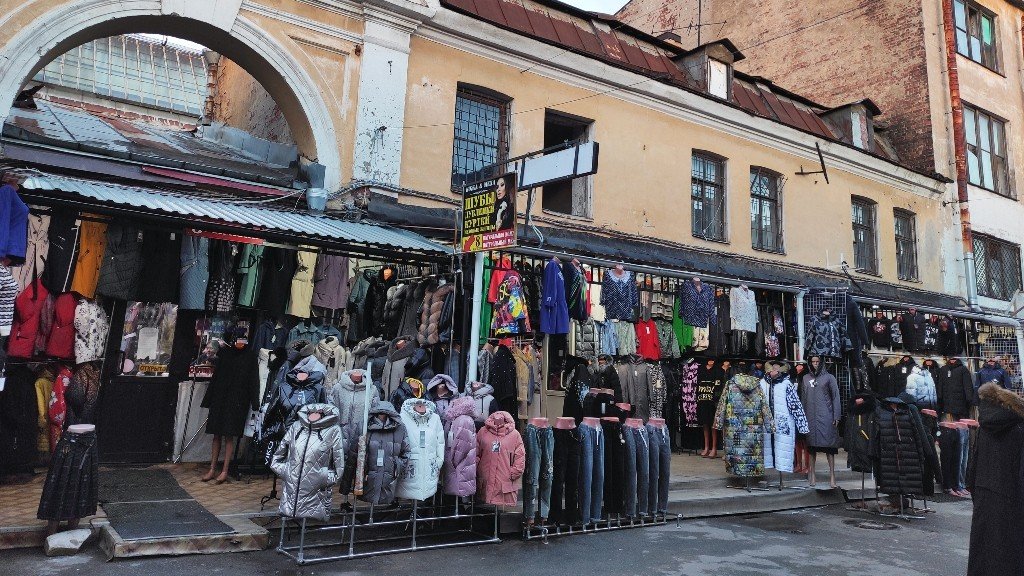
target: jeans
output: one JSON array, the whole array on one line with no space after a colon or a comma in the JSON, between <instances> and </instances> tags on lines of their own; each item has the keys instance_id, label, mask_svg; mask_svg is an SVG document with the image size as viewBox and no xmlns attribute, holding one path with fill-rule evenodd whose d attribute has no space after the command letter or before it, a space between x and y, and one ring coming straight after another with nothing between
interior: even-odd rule
<instances>
[{"instance_id":1,"label":"jeans","mask_svg":"<svg viewBox=\"0 0 1024 576\"><path fill-rule=\"evenodd\" d=\"M547 520L549 513L552 488L554 438L551 427L540 428L528 423L525 430L526 467L523 481L524 503L524 516L528 519L534 518L538 510L538 499L540 517Z\"/></svg>"},{"instance_id":2,"label":"jeans","mask_svg":"<svg viewBox=\"0 0 1024 576\"><path fill-rule=\"evenodd\" d=\"M647 429L642 426L638 428L629 428L632 432L636 448L637 488L636 492L638 503L638 512L640 516L644 516L648 515L649 499L650 459L650 441Z\"/></svg>"},{"instance_id":3,"label":"jeans","mask_svg":"<svg viewBox=\"0 0 1024 576\"><path fill-rule=\"evenodd\" d=\"M554 429L553 481L549 519L557 524L570 524L575 523L579 516L579 508L578 504L579 488L581 442L578 430Z\"/></svg>"},{"instance_id":4,"label":"jeans","mask_svg":"<svg viewBox=\"0 0 1024 576\"><path fill-rule=\"evenodd\" d=\"M630 428L624 426L622 436L624 441L623 448L623 469L624 514L628 518L632 518L637 516L637 489L636 442Z\"/></svg>"},{"instance_id":5,"label":"jeans","mask_svg":"<svg viewBox=\"0 0 1024 576\"><path fill-rule=\"evenodd\" d=\"M659 442L658 497L656 511L662 514L667 514L668 510L668 501L671 473L671 446L670 435L668 427L664 426L657 428L652 426L648 426L650 436L658 436ZM652 486L655 482L651 480Z\"/></svg>"},{"instance_id":6,"label":"jeans","mask_svg":"<svg viewBox=\"0 0 1024 576\"><path fill-rule=\"evenodd\" d=\"M583 424L578 427L580 435L581 448L580 453L579 495L580 521L585 524L595 523L601 519L604 479L604 470L605 442L602 429Z\"/></svg>"},{"instance_id":7,"label":"jeans","mask_svg":"<svg viewBox=\"0 0 1024 576\"><path fill-rule=\"evenodd\" d=\"M662 442L667 440L661 435L660 430L650 425L645 425L649 440L649 470L648 503L647 513L652 516L657 512L658 507L659 483L661 475L660 465L661 459Z\"/></svg>"},{"instance_id":8,"label":"jeans","mask_svg":"<svg viewBox=\"0 0 1024 576\"><path fill-rule=\"evenodd\" d=\"M620 423L602 421L601 425L606 442L605 447L604 502L604 513L610 517L614 514L622 514L624 489L623 484L623 445L622 434L623 428Z\"/></svg>"},{"instance_id":9,"label":"jeans","mask_svg":"<svg viewBox=\"0 0 1024 576\"><path fill-rule=\"evenodd\" d=\"M966 474L968 463L970 442L969 429L959 429L960 443L960 458L958 474L958 490L966 490Z\"/></svg>"}]
</instances>

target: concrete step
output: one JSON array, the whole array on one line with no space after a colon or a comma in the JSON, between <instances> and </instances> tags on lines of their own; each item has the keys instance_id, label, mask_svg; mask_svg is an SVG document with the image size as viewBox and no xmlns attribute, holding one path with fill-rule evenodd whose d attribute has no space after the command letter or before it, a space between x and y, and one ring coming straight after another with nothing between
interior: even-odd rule
<instances>
[{"instance_id":1,"label":"concrete step","mask_svg":"<svg viewBox=\"0 0 1024 576\"><path fill-rule=\"evenodd\" d=\"M761 489L753 488L748 492L742 488L722 488L697 491L687 490L671 491L669 497L669 511L678 515L682 518L695 518L760 513L821 506L845 502L841 488L812 489L800 486L800 488L785 488L781 491L776 488Z\"/></svg>"},{"instance_id":2,"label":"concrete step","mask_svg":"<svg viewBox=\"0 0 1024 576\"><path fill-rule=\"evenodd\" d=\"M148 539L142 540L124 540L110 524L104 521L100 533L100 547L107 555L108 559L164 555L207 554L264 550L268 545L269 539L268 531L245 516L230 515L216 517L234 529L235 533L229 534Z\"/></svg>"},{"instance_id":3,"label":"concrete step","mask_svg":"<svg viewBox=\"0 0 1024 576\"><path fill-rule=\"evenodd\" d=\"M736 478L730 478L724 474L724 464L722 477L711 478L699 477L673 476L670 485L670 490L701 490L711 488L718 488L734 484L739 485L743 482ZM861 473L850 470L836 470L836 477L837 483L855 480L859 482L861 478ZM807 479L805 474L782 473L782 478L785 485L802 484L806 485ZM770 482L778 485L779 475L777 471L769 469L765 477ZM826 469L823 473L820 469L817 473L817 482L828 484L828 474ZM870 485L871 479L870 474L866 479Z\"/></svg>"}]
</instances>

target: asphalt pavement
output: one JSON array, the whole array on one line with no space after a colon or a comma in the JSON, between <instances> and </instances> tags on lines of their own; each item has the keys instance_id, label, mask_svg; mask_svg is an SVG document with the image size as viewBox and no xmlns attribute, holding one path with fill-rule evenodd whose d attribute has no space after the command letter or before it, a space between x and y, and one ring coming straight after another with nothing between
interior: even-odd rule
<instances>
[{"instance_id":1,"label":"asphalt pavement","mask_svg":"<svg viewBox=\"0 0 1024 576\"><path fill-rule=\"evenodd\" d=\"M70 558L46 558L39 549L0 552L1 574L71 575L159 575L194 574L235 576L278 575L389 575L442 576L491 575L572 575L773 576L962 576L966 569L971 509L970 501L931 504L936 512L919 521L884 518L847 510L844 505L771 513L683 521L662 526L551 538L547 544L537 541L525 542L509 536L502 544L427 551L328 563L301 567L271 550L249 553L114 560L108 563L94 545Z\"/></svg>"}]
</instances>

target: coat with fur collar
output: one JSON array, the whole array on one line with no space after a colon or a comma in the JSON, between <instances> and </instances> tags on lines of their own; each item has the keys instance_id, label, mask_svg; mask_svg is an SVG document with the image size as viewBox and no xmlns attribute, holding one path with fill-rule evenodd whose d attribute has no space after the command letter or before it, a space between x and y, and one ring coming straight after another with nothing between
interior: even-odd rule
<instances>
[{"instance_id":1,"label":"coat with fur collar","mask_svg":"<svg viewBox=\"0 0 1024 576\"><path fill-rule=\"evenodd\" d=\"M436 493L439 477L445 454L445 442L443 428L439 417L432 402L422 398L415 398L404 401L400 411L400 416L409 438L411 449L404 477L400 479L396 492L397 497L415 500L423 500L432 496ZM417 412L417 407L423 407L423 413Z\"/></svg>"},{"instance_id":2,"label":"coat with fur collar","mask_svg":"<svg viewBox=\"0 0 1024 576\"><path fill-rule=\"evenodd\" d=\"M1010 576L1024 573L1024 548L1020 541L1020 534L1024 533L1024 474L1022 454L1024 450L1024 398L995 384L983 384L979 390L979 416L980 428L969 466L967 484L973 495L974 506L969 551L968 576Z\"/></svg>"}]
</instances>

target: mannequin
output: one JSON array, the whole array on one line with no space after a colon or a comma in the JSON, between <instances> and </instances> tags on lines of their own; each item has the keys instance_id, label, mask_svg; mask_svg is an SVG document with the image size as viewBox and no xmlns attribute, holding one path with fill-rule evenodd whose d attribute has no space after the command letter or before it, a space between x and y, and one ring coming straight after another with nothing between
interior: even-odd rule
<instances>
[{"instance_id":1,"label":"mannequin","mask_svg":"<svg viewBox=\"0 0 1024 576\"><path fill-rule=\"evenodd\" d=\"M664 418L653 417L649 419L648 424L657 428L665 427L666 423Z\"/></svg>"},{"instance_id":2,"label":"mannequin","mask_svg":"<svg viewBox=\"0 0 1024 576\"><path fill-rule=\"evenodd\" d=\"M85 484L98 482L95 453L95 424L75 424L67 427L58 445L63 456L54 456L42 493L38 517L47 520L46 536L49 536L59 531L61 521L67 520L66 531L78 528L82 514L87 516L95 513L96 500L94 495L84 501L78 496L88 494L89 490ZM79 451L80 447L75 445L81 442L89 445L81 455L87 459L80 463L76 461L74 453ZM69 466L62 466L61 459L70 457ZM79 492L70 494L69 487L75 487ZM75 516L70 518L65 517L69 513ZM91 450L91 458L87 455Z\"/></svg>"},{"instance_id":3,"label":"mannequin","mask_svg":"<svg viewBox=\"0 0 1024 576\"><path fill-rule=\"evenodd\" d=\"M841 402L837 381L825 368L823 356L811 356L810 361L810 372L804 375L801 397L810 430L808 436L807 442L811 455L808 477L809 484L812 488L816 485L815 468L817 452L825 453L828 464L831 488L836 488L835 471L835 459L840 441L838 431L838 424L841 417Z\"/></svg>"},{"instance_id":4,"label":"mannequin","mask_svg":"<svg viewBox=\"0 0 1024 576\"><path fill-rule=\"evenodd\" d=\"M574 430L576 426L574 418L570 417L557 417L555 422L553 428L561 430Z\"/></svg>"},{"instance_id":5,"label":"mannequin","mask_svg":"<svg viewBox=\"0 0 1024 576\"><path fill-rule=\"evenodd\" d=\"M643 425L643 421L638 418L626 418L624 425L631 428L639 428Z\"/></svg>"},{"instance_id":6,"label":"mannequin","mask_svg":"<svg viewBox=\"0 0 1024 576\"><path fill-rule=\"evenodd\" d=\"M721 393L725 376L722 369L717 367L714 359L708 359L698 370L698 377L696 397L697 409L697 420L703 431L704 447L699 456L706 458L717 458L717 443L718 435L712 428L717 403Z\"/></svg>"},{"instance_id":7,"label":"mannequin","mask_svg":"<svg viewBox=\"0 0 1024 576\"><path fill-rule=\"evenodd\" d=\"M224 345L218 353L213 377L202 404L210 410L205 432L213 435L210 467L200 481L207 482L215 479L215 484L221 484L228 480L230 466L237 438L241 435L250 409L256 409L259 404L259 388L258 359L254 350L248 345L247 330L245 326L235 326L226 331ZM224 445L224 459L221 471L217 473L222 441ZM309 375L301 374L300 381Z\"/></svg>"},{"instance_id":8,"label":"mannequin","mask_svg":"<svg viewBox=\"0 0 1024 576\"><path fill-rule=\"evenodd\" d=\"M549 422L547 418L543 417L530 418L529 423L538 428L549 428ZM570 417L569 420L573 420Z\"/></svg>"}]
</instances>

